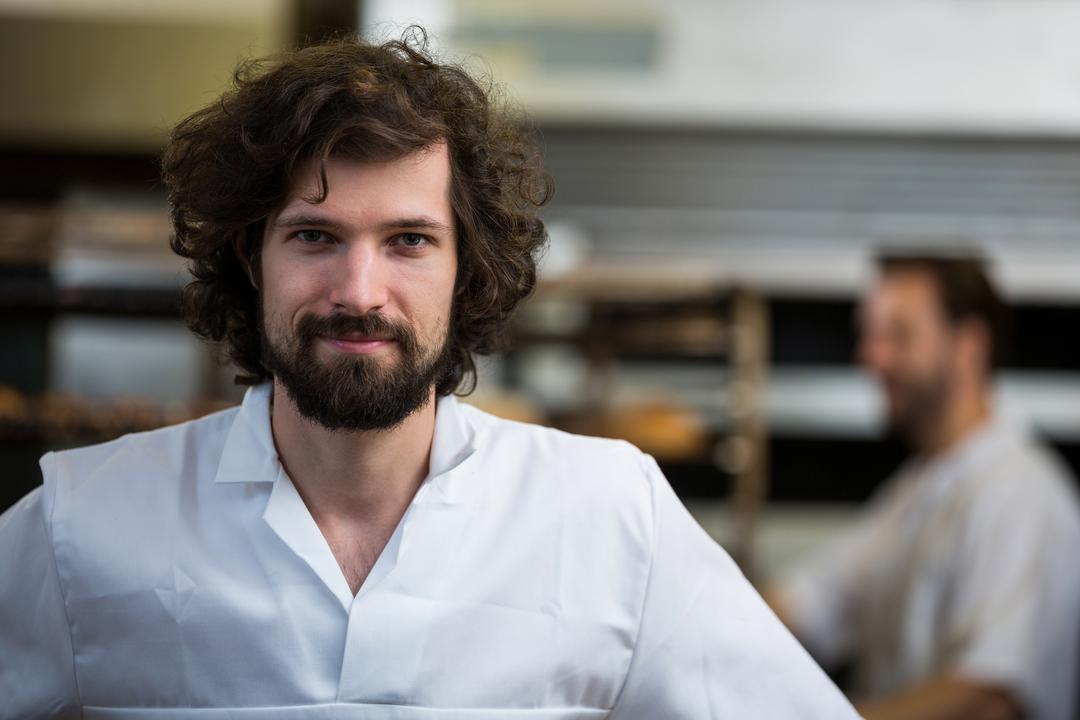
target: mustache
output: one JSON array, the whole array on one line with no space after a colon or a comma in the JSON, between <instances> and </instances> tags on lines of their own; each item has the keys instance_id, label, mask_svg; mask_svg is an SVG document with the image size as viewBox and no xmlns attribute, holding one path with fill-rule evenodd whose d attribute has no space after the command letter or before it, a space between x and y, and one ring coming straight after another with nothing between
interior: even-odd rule
<instances>
[{"instance_id":1,"label":"mustache","mask_svg":"<svg viewBox=\"0 0 1080 720\"><path fill-rule=\"evenodd\" d=\"M325 336L335 337L350 334L357 334L391 339L399 344L404 351L408 352L416 347L417 341L411 329L404 325L393 321L378 313L368 313L360 316L339 313L327 316L307 315L300 319L297 328L298 339L305 345L313 344L318 337Z\"/></svg>"}]
</instances>

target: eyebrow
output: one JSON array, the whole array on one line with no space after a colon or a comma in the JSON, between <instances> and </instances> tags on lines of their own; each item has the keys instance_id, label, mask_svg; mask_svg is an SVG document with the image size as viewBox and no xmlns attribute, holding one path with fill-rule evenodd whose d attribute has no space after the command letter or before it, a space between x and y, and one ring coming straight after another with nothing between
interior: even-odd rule
<instances>
[{"instance_id":1,"label":"eyebrow","mask_svg":"<svg viewBox=\"0 0 1080 720\"><path fill-rule=\"evenodd\" d=\"M339 230L343 227L340 223L330 218L313 214L306 214L300 213L298 214L284 215L279 217L273 222L272 227L279 229L284 229L301 226L316 226Z\"/></svg>"},{"instance_id":2,"label":"eyebrow","mask_svg":"<svg viewBox=\"0 0 1080 720\"><path fill-rule=\"evenodd\" d=\"M286 229L294 227L309 226L322 227L339 231L345 226L336 220L322 215L300 213L281 216L273 222L273 228L278 229ZM453 228L428 216L415 216L390 220L379 225L379 230L425 229L451 233Z\"/></svg>"},{"instance_id":3,"label":"eyebrow","mask_svg":"<svg viewBox=\"0 0 1080 720\"><path fill-rule=\"evenodd\" d=\"M426 216L416 216L389 221L381 225L380 229L384 230L405 229L423 229L434 230L448 233L452 233L452 228L441 222Z\"/></svg>"}]
</instances>

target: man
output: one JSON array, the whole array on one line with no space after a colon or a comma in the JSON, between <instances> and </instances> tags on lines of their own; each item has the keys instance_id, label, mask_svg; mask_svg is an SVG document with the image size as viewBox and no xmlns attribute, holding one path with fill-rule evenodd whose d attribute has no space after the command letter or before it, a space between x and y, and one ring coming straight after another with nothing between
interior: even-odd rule
<instances>
[{"instance_id":1,"label":"man","mask_svg":"<svg viewBox=\"0 0 1080 720\"><path fill-rule=\"evenodd\" d=\"M977 260L895 256L881 261L881 276L865 298L861 316L861 357L884 391L890 426L911 444L915 457L878 494L856 525L769 595L773 607L817 658L828 664L853 657L855 689L867 699L859 708L866 718L1015 718L1071 720L1078 669L1080 605L1080 516L1072 480L1058 462L1031 439L996 419L992 404L992 372L1001 350L1000 328L1003 306Z\"/></svg>"},{"instance_id":2,"label":"man","mask_svg":"<svg viewBox=\"0 0 1080 720\"><path fill-rule=\"evenodd\" d=\"M42 458L44 484L0 518L0 716L114 718L849 718L853 709L679 503L652 459L625 443L584 438L498 419L457 403L452 394L471 373L474 353L491 352L516 305L532 290L544 230L535 213L551 192L534 150L473 80L406 41L379 46L343 42L309 48L238 72L236 89L179 125L164 158L178 253L190 259L193 278L183 297L193 331L224 346L251 386L240 407L188 423Z\"/></svg>"}]
</instances>

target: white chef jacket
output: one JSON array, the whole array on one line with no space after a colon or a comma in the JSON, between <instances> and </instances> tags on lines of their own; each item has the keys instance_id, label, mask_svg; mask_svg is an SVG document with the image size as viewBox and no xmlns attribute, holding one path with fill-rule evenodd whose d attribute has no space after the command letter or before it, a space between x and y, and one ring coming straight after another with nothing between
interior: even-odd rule
<instances>
[{"instance_id":1,"label":"white chef jacket","mask_svg":"<svg viewBox=\"0 0 1080 720\"><path fill-rule=\"evenodd\" d=\"M880 490L856 525L842 533L811 561L795 570L785 583L796 633L826 665L847 655L855 659L855 682L860 693L880 695L907 689L938 674L949 673L1010 688L1031 720L1071 720L1080 669L1077 664L1080 636L1080 509L1070 475L1059 462L1025 434L1000 422L990 422L948 453L932 461L908 464Z\"/></svg>"},{"instance_id":2,"label":"white chef jacket","mask_svg":"<svg viewBox=\"0 0 1080 720\"><path fill-rule=\"evenodd\" d=\"M0 518L0 718L47 716L184 720L267 718L405 720L481 718L558 719L851 718L854 710L762 602L724 552L693 522L651 459L624 442L586 438L496 418L447 397L438 402L429 473L360 591L353 597L332 553L277 457L269 422L269 384L248 390L242 406L195 421L76 450L47 454L42 460L44 483Z\"/></svg>"}]
</instances>

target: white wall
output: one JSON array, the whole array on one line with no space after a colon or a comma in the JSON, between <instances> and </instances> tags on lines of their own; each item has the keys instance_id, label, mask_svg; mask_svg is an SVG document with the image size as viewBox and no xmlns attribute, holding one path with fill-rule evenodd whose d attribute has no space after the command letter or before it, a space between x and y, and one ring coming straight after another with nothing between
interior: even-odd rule
<instances>
[{"instance_id":1,"label":"white wall","mask_svg":"<svg viewBox=\"0 0 1080 720\"><path fill-rule=\"evenodd\" d=\"M453 54L478 53L536 116L547 119L584 119L699 124L787 126L882 130L1080 136L1080 3L1075 0L813 0L670 0L664 3L644 3L639 0L600 0L587 4L560 2L530 4L472 0L369 0L362 16L366 26L381 32L407 21L420 21L437 34ZM513 43L489 39L463 47L453 39L469 35L469 28L496 24L518 33L524 28L554 28L655 33L658 52L649 68L601 69L554 67L544 62L542 49L516 38Z\"/></svg>"}]
</instances>

